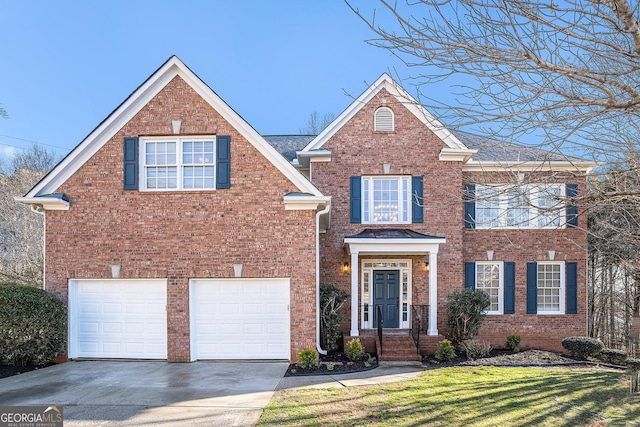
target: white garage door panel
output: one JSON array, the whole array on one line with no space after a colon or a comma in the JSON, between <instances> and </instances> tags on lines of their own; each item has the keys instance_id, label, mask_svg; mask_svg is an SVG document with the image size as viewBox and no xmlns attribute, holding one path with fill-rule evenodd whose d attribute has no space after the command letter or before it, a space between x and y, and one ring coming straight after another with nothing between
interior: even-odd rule
<instances>
[{"instance_id":1,"label":"white garage door panel","mask_svg":"<svg viewBox=\"0 0 640 427\"><path fill-rule=\"evenodd\" d=\"M289 279L198 279L190 281L191 343L192 360L215 359L289 359L290 351Z\"/></svg>"},{"instance_id":2,"label":"white garage door panel","mask_svg":"<svg viewBox=\"0 0 640 427\"><path fill-rule=\"evenodd\" d=\"M70 280L70 299L69 303L70 321L70 344L69 353L71 358L120 358L167 359L166 280L113 280Z\"/></svg>"}]
</instances>

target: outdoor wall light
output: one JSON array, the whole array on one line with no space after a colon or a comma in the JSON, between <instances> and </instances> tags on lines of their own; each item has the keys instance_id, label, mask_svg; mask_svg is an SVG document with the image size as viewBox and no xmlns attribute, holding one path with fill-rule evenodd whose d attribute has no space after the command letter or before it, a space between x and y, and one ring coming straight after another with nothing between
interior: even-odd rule
<instances>
[{"instance_id":1,"label":"outdoor wall light","mask_svg":"<svg viewBox=\"0 0 640 427\"><path fill-rule=\"evenodd\" d=\"M120 277L121 265L111 265L112 278L114 278L115 279Z\"/></svg>"},{"instance_id":2,"label":"outdoor wall light","mask_svg":"<svg viewBox=\"0 0 640 427\"><path fill-rule=\"evenodd\" d=\"M243 265L244 264L239 263L237 264L233 264L234 272L234 277L242 277Z\"/></svg>"},{"instance_id":3,"label":"outdoor wall light","mask_svg":"<svg viewBox=\"0 0 640 427\"><path fill-rule=\"evenodd\" d=\"M342 270L343 268L343 272L348 272L349 270L349 262L344 262L343 265Z\"/></svg>"},{"instance_id":4,"label":"outdoor wall light","mask_svg":"<svg viewBox=\"0 0 640 427\"><path fill-rule=\"evenodd\" d=\"M430 268L429 263L428 261L424 263L424 270L425 272L429 272Z\"/></svg>"}]
</instances>

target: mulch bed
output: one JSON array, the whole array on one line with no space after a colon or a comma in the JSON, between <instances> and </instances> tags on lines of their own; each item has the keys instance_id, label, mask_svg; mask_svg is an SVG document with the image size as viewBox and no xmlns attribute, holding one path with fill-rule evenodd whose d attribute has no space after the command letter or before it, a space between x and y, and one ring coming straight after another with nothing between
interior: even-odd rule
<instances>
[{"instance_id":1,"label":"mulch bed","mask_svg":"<svg viewBox=\"0 0 640 427\"><path fill-rule=\"evenodd\" d=\"M377 367L378 363L374 355L370 355L366 352L358 359L354 361L349 360L343 352L330 352L326 355L320 355L320 367L317 369L305 369L295 364L290 364L285 376L323 375L339 374L344 373L359 372L373 369ZM329 371L328 367L329 363L333 365L333 369Z\"/></svg>"}]
</instances>

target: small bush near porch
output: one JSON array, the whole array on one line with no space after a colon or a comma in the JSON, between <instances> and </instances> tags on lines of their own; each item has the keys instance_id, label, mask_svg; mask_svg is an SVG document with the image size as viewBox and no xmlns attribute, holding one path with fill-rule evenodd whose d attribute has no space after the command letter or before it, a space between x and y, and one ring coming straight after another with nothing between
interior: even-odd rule
<instances>
[{"instance_id":1,"label":"small bush near porch","mask_svg":"<svg viewBox=\"0 0 640 427\"><path fill-rule=\"evenodd\" d=\"M422 425L445 426L573 426L640 425L640 408L637 395L630 395L628 377L623 371L595 369L475 367L444 368L425 371L420 378L384 385L323 389L308 389L277 392L265 409L258 426L298 426L315 425L365 426L415 426Z\"/></svg>"}]
</instances>

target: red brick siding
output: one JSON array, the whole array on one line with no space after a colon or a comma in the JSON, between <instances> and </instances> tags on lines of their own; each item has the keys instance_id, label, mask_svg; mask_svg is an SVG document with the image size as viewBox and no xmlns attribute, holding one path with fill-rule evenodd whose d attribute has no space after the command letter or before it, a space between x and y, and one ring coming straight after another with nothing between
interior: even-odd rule
<instances>
[{"instance_id":1,"label":"red brick siding","mask_svg":"<svg viewBox=\"0 0 640 427\"><path fill-rule=\"evenodd\" d=\"M344 237L356 234L366 228L389 228L394 226L355 224L350 223L350 176L383 175L383 164L390 164L390 175L403 175L424 176L424 224L399 225L422 233L446 237L446 243L440 246L438 257L439 289L446 290L463 285L462 234L463 203L459 203L462 185L462 179L459 163L438 161L438 157L443 144L437 136L429 130L405 107L384 90L366 105L323 146L332 152L332 162L313 164L312 171L313 182L324 194L332 196L331 228L321 236L321 281L335 284L350 292L350 273L342 272L341 265L351 259L344 245ZM429 257L425 256L377 256L372 258L397 259L411 259L413 266L413 304L428 304L428 273L422 268ZM386 105L393 110L395 117L395 132L373 132L373 116L375 109L382 105L382 99L386 99ZM446 293L439 292L439 328L444 327L443 307ZM346 302L342 330L348 334L350 321L350 303Z\"/></svg>"},{"instance_id":2,"label":"red brick siding","mask_svg":"<svg viewBox=\"0 0 640 427\"><path fill-rule=\"evenodd\" d=\"M177 76L69 179L57 190L71 196L70 211L48 211L46 215L46 288L66 300L68 279L111 278L110 264L122 264L121 278L168 278L168 360L176 362L190 361L188 278L216 278L233 277L233 263L244 263L243 277L291 278L291 359L302 349L315 348L315 211L284 211L283 194L299 190L290 182L207 103ZM182 119L181 133L231 135L231 188L227 190L147 193L123 190L123 137L128 136L171 134L171 119Z\"/></svg>"},{"instance_id":3,"label":"red brick siding","mask_svg":"<svg viewBox=\"0 0 640 427\"><path fill-rule=\"evenodd\" d=\"M316 163L312 165L313 182L324 194L332 196L331 228L321 238L321 281L335 284L350 292L350 273L343 272L341 267L350 257L344 245L344 237L356 234L365 228L394 226L379 226L350 223L349 198L349 176L383 175L383 163L391 164L390 175L424 175L424 224L399 225L422 233L446 237L446 243L440 246L438 257L438 329L441 334L446 334L446 297L452 290L464 288L464 261L486 260L486 249L494 250L494 260L516 261L516 314L488 317L481 331L480 338L488 340L495 346L503 346L509 333L521 333L522 347L561 350L560 340L569 335L584 335L586 331L585 233L579 229L499 231L465 229L462 195L465 182L514 182L517 177L514 173L483 175L462 173L462 163L439 161L438 156L444 144L401 104L383 89L373 100L366 105L323 146L332 151L332 161L328 163ZM578 263L578 314L560 316L526 315L526 262L546 259L548 250L556 250L556 260L574 261ZM428 274L422 269L427 256L398 256L372 257L377 258L411 259L413 264L413 279L412 296L414 304L428 304ZM383 98L395 114L395 131L388 133L373 132L373 112L383 104ZM350 301L344 305L343 333L350 334ZM557 173L552 179L564 182L580 183L579 192L584 193L584 182ZM543 177L529 174L524 181L535 182ZM580 218L580 226L584 226L584 218Z\"/></svg>"},{"instance_id":4,"label":"red brick siding","mask_svg":"<svg viewBox=\"0 0 640 427\"><path fill-rule=\"evenodd\" d=\"M569 228L550 230L500 230L464 229L464 260L470 262L487 260L486 250L494 250L493 259L497 261L510 261L516 263L515 313L511 314L486 316L479 338L484 339L499 347L504 347L507 335L516 333L521 335L521 349L538 348L562 351L561 340L566 337L578 335L583 336L587 334L586 279L586 232L586 217L579 211L578 228ZM555 261L576 262L578 275L577 314L550 315L526 314L526 264L530 262L549 261L548 250L555 250ZM513 182L513 174L465 174L465 182ZM553 173L553 181L557 182L578 184L578 194L584 194L586 190L584 180ZM551 173L528 174L526 181L533 183L542 181L552 177Z\"/></svg>"}]
</instances>

